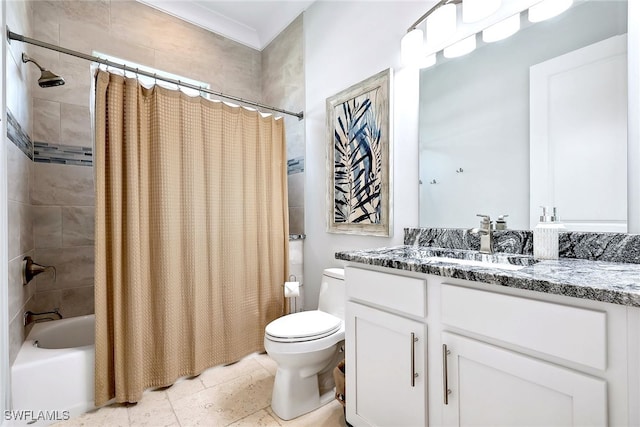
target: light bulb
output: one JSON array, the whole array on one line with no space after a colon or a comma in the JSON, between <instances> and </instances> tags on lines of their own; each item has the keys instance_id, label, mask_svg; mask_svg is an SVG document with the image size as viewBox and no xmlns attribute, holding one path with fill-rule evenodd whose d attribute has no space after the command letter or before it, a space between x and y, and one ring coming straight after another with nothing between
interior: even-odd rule
<instances>
[{"instance_id":1,"label":"light bulb","mask_svg":"<svg viewBox=\"0 0 640 427\"><path fill-rule=\"evenodd\" d=\"M488 43L498 41L506 38L516 33L520 28L520 15L516 14L501 21L485 29L482 34L483 37L483 41Z\"/></svg>"},{"instance_id":2,"label":"light bulb","mask_svg":"<svg viewBox=\"0 0 640 427\"><path fill-rule=\"evenodd\" d=\"M435 10L426 20L426 28L427 42L432 45L444 42L454 34L456 30L456 4L447 4Z\"/></svg>"},{"instance_id":3,"label":"light bulb","mask_svg":"<svg viewBox=\"0 0 640 427\"><path fill-rule=\"evenodd\" d=\"M574 0L545 0L535 5L530 7L528 11L528 18L530 22L540 22L558 15L567 10L572 4Z\"/></svg>"}]
</instances>

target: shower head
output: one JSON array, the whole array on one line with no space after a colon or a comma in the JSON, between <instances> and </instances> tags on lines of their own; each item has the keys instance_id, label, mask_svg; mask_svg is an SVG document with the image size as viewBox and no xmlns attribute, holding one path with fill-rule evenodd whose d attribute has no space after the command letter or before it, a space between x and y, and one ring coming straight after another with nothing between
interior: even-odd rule
<instances>
[{"instance_id":1,"label":"shower head","mask_svg":"<svg viewBox=\"0 0 640 427\"><path fill-rule=\"evenodd\" d=\"M63 85L66 83L63 78L55 74L49 70L42 67L34 60L24 53L22 53L22 63L32 62L41 70L41 75L38 81L39 86L45 88Z\"/></svg>"},{"instance_id":2,"label":"shower head","mask_svg":"<svg viewBox=\"0 0 640 427\"><path fill-rule=\"evenodd\" d=\"M64 79L60 76L57 75L46 69L41 72L41 76L38 81L39 86L45 88L64 85L65 83Z\"/></svg>"}]
</instances>

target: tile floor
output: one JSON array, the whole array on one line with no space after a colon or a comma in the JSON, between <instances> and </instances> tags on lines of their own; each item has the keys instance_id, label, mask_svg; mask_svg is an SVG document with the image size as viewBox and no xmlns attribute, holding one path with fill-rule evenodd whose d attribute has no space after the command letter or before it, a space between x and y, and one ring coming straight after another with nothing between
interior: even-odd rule
<instances>
[{"instance_id":1,"label":"tile floor","mask_svg":"<svg viewBox=\"0 0 640 427\"><path fill-rule=\"evenodd\" d=\"M290 427L312 426L317 427L345 427L345 422L341 405L335 400L315 411L290 421L283 421L272 412L270 405L276 365L266 354L255 354L229 366L211 368L197 377L182 380L167 388L146 392L141 401L134 405L113 404L54 425L56 427L102 426L107 427L157 427L161 426L182 427L193 426L228 427L252 427L256 426L273 427L285 426Z\"/></svg>"}]
</instances>

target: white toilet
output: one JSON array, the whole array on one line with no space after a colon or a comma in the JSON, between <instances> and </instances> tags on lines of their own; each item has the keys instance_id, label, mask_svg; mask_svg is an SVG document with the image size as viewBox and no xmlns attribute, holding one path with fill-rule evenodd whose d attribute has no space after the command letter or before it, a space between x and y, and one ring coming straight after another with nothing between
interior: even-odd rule
<instances>
[{"instance_id":1,"label":"white toilet","mask_svg":"<svg viewBox=\"0 0 640 427\"><path fill-rule=\"evenodd\" d=\"M264 347L268 354L278 365L273 391L271 405L274 413L284 420L289 420L316 409L332 400L335 396L332 390L320 396L318 374L333 369L345 335L344 317L345 309L345 300L344 269L330 268L324 270L320 289L318 309L290 314L279 318L266 325L265 332Z\"/></svg>"}]
</instances>

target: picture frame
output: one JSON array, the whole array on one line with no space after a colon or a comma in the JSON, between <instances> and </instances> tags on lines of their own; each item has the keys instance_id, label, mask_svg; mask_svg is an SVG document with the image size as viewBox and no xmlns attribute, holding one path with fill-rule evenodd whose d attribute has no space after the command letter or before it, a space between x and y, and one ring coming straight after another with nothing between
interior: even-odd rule
<instances>
[{"instance_id":1,"label":"picture frame","mask_svg":"<svg viewBox=\"0 0 640 427\"><path fill-rule=\"evenodd\" d=\"M392 228L392 198L390 190L391 179L392 127L391 120L392 114L391 95L393 70L389 68L326 99L327 117L327 232L337 233L380 236L390 236Z\"/></svg>"}]
</instances>

